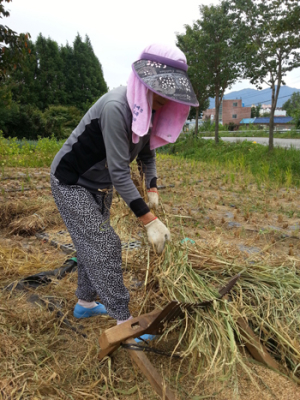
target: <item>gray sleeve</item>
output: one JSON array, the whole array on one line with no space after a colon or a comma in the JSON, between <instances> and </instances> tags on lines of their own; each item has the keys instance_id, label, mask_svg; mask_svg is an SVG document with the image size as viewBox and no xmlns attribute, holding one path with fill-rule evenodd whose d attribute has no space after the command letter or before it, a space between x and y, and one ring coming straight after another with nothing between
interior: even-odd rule
<instances>
[{"instance_id":1,"label":"gray sleeve","mask_svg":"<svg viewBox=\"0 0 300 400\"><path fill-rule=\"evenodd\" d=\"M147 189L148 188L156 186L157 173L156 168L156 154L155 150L150 150L150 138L149 140L145 146L139 153L137 159L137 163L141 163L143 172L145 175ZM155 184L152 183L155 182Z\"/></svg>"},{"instance_id":2,"label":"gray sleeve","mask_svg":"<svg viewBox=\"0 0 300 400\"><path fill-rule=\"evenodd\" d=\"M100 126L102 133L106 150L106 156L109 173L113 184L116 190L136 215L138 217L143 215L150 211L148 207L140 195L131 178L130 169L130 145L129 136L132 132L129 132L125 122L124 107L121 103L115 102L108 102L102 111L100 122Z\"/></svg>"}]
</instances>

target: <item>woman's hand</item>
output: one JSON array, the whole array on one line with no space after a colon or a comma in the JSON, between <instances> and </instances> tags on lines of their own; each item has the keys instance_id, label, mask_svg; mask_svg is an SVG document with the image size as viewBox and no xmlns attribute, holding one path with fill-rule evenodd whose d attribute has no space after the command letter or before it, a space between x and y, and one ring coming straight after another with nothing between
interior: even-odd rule
<instances>
[{"instance_id":1,"label":"woman's hand","mask_svg":"<svg viewBox=\"0 0 300 400\"><path fill-rule=\"evenodd\" d=\"M156 250L158 254L161 254L164 248L166 241L170 241L171 237L169 229L156 217L150 212L139 218L143 222L145 227L147 231L147 236L150 243L154 245Z\"/></svg>"},{"instance_id":2,"label":"woman's hand","mask_svg":"<svg viewBox=\"0 0 300 400\"><path fill-rule=\"evenodd\" d=\"M155 219L156 219L156 217L153 213L149 212L148 213L140 217L139 218L140 221L145 225L149 223Z\"/></svg>"},{"instance_id":3,"label":"woman's hand","mask_svg":"<svg viewBox=\"0 0 300 400\"><path fill-rule=\"evenodd\" d=\"M148 199L148 203L147 204L150 209L153 208L155 209L158 208L158 201L159 195L158 197L158 192L157 188L149 188L151 189L147 190Z\"/></svg>"}]
</instances>

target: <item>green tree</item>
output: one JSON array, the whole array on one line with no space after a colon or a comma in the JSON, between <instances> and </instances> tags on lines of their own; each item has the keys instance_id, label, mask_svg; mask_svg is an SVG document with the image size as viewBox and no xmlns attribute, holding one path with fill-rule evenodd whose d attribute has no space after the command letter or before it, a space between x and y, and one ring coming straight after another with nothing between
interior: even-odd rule
<instances>
[{"instance_id":1,"label":"green tree","mask_svg":"<svg viewBox=\"0 0 300 400\"><path fill-rule=\"evenodd\" d=\"M60 54L60 50L58 44L49 38L45 38L40 34L37 39L36 43L29 43L33 52L24 59L23 68L15 71L11 74L9 81L12 88L13 96L14 100L22 104L28 104L37 107L41 110L45 110L50 105L66 104L65 85L65 77L63 71L63 61Z\"/></svg>"},{"instance_id":2,"label":"green tree","mask_svg":"<svg viewBox=\"0 0 300 400\"><path fill-rule=\"evenodd\" d=\"M5 132L6 125L14 113L16 105L12 100L12 94L11 89L9 85L4 85L1 81L0 84L0 130L4 132Z\"/></svg>"},{"instance_id":3,"label":"green tree","mask_svg":"<svg viewBox=\"0 0 300 400\"><path fill-rule=\"evenodd\" d=\"M251 107L251 118L259 118L260 116L261 104L259 104L256 106Z\"/></svg>"},{"instance_id":4,"label":"green tree","mask_svg":"<svg viewBox=\"0 0 300 400\"><path fill-rule=\"evenodd\" d=\"M202 47L199 45L201 32L199 31L198 27L195 23L194 26L185 25L186 30L185 34L177 34L177 45L185 54L187 58L187 62L189 66L188 71L188 75L191 82L199 103L199 107L193 108L192 107L188 118L195 118L195 127L194 134L198 134L198 119L200 114L209 107L209 97L213 95L213 90L206 84L211 78L211 74L205 61Z\"/></svg>"},{"instance_id":5,"label":"green tree","mask_svg":"<svg viewBox=\"0 0 300 400\"><path fill-rule=\"evenodd\" d=\"M294 92L291 97L292 98L288 99L283 105L281 109L286 110L288 116L294 117L293 118L297 128L300 128L300 92Z\"/></svg>"},{"instance_id":6,"label":"green tree","mask_svg":"<svg viewBox=\"0 0 300 400\"><path fill-rule=\"evenodd\" d=\"M274 133L274 116L281 84L285 84L284 77L287 73L300 65L300 55L299 51L300 35L299 2L294 0L232 0L230 4L236 23L240 25L243 36L247 38L248 42L247 46L240 46L240 51L245 54L245 78L249 78L251 83L255 85L260 89L263 83L267 84L272 90L271 110L269 132L269 150L274 149L273 131Z\"/></svg>"},{"instance_id":7,"label":"green tree","mask_svg":"<svg viewBox=\"0 0 300 400\"><path fill-rule=\"evenodd\" d=\"M65 85L64 89L65 89L66 102L65 104L71 105L75 105L73 98L73 95L74 89L76 85L76 80L78 79L76 71L76 68L74 64L74 54L73 47L71 46L67 43L66 45L61 47L61 55L63 62L63 69L62 71L65 77Z\"/></svg>"},{"instance_id":8,"label":"green tree","mask_svg":"<svg viewBox=\"0 0 300 400\"><path fill-rule=\"evenodd\" d=\"M60 46L50 38L45 38L40 34L35 43L28 42L32 52L25 54L22 67L11 71L4 83L0 81L0 128L4 133L5 137L12 136L32 138L39 136L47 137L53 134L59 138L66 137L78 123L82 115L89 107L94 102L108 90L104 80L101 65L94 53L90 41L87 36L84 43L77 35L73 47L69 45Z\"/></svg>"},{"instance_id":9,"label":"green tree","mask_svg":"<svg viewBox=\"0 0 300 400\"><path fill-rule=\"evenodd\" d=\"M199 107L191 107L188 117L188 119L201 119L201 114L202 116L203 111L209 108L210 102L209 98L202 100L201 103L199 101ZM196 128L195 131L196 132L197 132ZM201 101L201 98L200 99Z\"/></svg>"},{"instance_id":10,"label":"green tree","mask_svg":"<svg viewBox=\"0 0 300 400\"><path fill-rule=\"evenodd\" d=\"M39 102L39 98L40 94L37 85L37 74L38 70L37 65L36 51L36 47L33 42L29 41L29 45L32 53L26 55L24 59L22 64L22 68L18 68L12 72L6 81L6 84L10 86L13 96L13 100L21 104L29 104L33 106L37 107Z\"/></svg>"},{"instance_id":11,"label":"green tree","mask_svg":"<svg viewBox=\"0 0 300 400\"><path fill-rule=\"evenodd\" d=\"M65 82L65 77L62 71L63 69L63 62L58 44L50 38L45 38L40 34L38 37L35 45L36 49L36 59L37 65L36 80L36 89L39 94L39 101L37 105L39 109L44 110L51 105L65 104L66 98L64 91Z\"/></svg>"},{"instance_id":12,"label":"green tree","mask_svg":"<svg viewBox=\"0 0 300 400\"><path fill-rule=\"evenodd\" d=\"M7 26L0 24L0 81L4 78L14 69L22 65L22 62L27 53L31 51L28 45L28 38L31 36L27 33L25 34L18 34ZM9 3L12 0L0 0L0 18L7 17L10 15L8 11L5 10L3 2Z\"/></svg>"},{"instance_id":13,"label":"green tree","mask_svg":"<svg viewBox=\"0 0 300 400\"><path fill-rule=\"evenodd\" d=\"M278 22L278 24L275 29L277 33L281 33L285 32L289 34L292 32L296 34L299 30L300 10L300 4L298 0L286 0L284 1L285 5L284 10L285 11L284 18L280 18Z\"/></svg>"},{"instance_id":14,"label":"green tree","mask_svg":"<svg viewBox=\"0 0 300 400\"><path fill-rule=\"evenodd\" d=\"M78 34L75 40L73 47L68 44L65 46L60 46L50 38L45 38L40 34L35 43L30 43L32 50L31 54L25 58L23 68L12 72L9 81L13 94L13 99L21 104L30 104L43 110L52 105L74 106L85 112L91 104L108 90L106 83L104 80L101 65L94 53L89 39L83 42Z\"/></svg>"},{"instance_id":15,"label":"green tree","mask_svg":"<svg viewBox=\"0 0 300 400\"><path fill-rule=\"evenodd\" d=\"M231 15L227 1L222 1L218 6L207 6L203 5L199 6L201 18L194 23L192 28L188 27L186 35L195 39L190 41L196 48L195 63L195 70L197 70L197 79L201 80L202 71L204 76L203 81L207 88L207 93L215 97L215 138L216 144L219 140L219 111L223 98L226 89L230 87L241 75L241 61L242 53L238 52L236 46L237 40L242 41L244 37L240 37L237 25ZM189 51L193 54L193 48Z\"/></svg>"},{"instance_id":16,"label":"green tree","mask_svg":"<svg viewBox=\"0 0 300 400\"><path fill-rule=\"evenodd\" d=\"M300 92L294 92L290 98L283 104L282 109L285 110L286 110L288 116L292 116L292 113L296 110L300 110Z\"/></svg>"},{"instance_id":17,"label":"green tree","mask_svg":"<svg viewBox=\"0 0 300 400\"><path fill-rule=\"evenodd\" d=\"M71 99L71 104L81 109L85 110L97 99L107 92L108 88L104 79L103 74L102 67L98 59L94 53L90 40L87 35L84 42L83 42L79 34L77 34L73 46L73 54L71 58L72 62L67 79L71 82L67 82L68 92ZM71 55L68 49L66 56L67 56L67 60Z\"/></svg>"}]
</instances>

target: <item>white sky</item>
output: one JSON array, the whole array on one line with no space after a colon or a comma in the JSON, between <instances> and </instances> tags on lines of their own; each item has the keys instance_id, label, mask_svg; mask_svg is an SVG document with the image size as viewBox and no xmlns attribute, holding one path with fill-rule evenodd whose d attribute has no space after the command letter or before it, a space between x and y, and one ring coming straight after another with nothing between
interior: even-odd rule
<instances>
[{"instance_id":1,"label":"white sky","mask_svg":"<svg viewBox=\"0 0 300 400\"><path fill-rule=\"evenodd\" d=\"M175 44L176 33L184 33L184 24L191 25L199 16L199 4L218 4L219 0L187 0L183 1L169 0L154 0L148 1L124 0L14 0L10 3L4 3L4 8L10 11L10 17L4 19L0 22L19 33L30 32L32 41L35 41L39 33L54 40L60 45L64 45L68 42L72 44L78 32L84 40L85 34L89 36L95 53L102 65L105 79L110 89L121 85L125 85L131 70L131 64L145 47L150 44L156 42L170 43ZM300 88L300 68L290 72L286 78L286 84L291 87ZM234 84L228 92L245 88L256 88L246 81Z\"/></svg>"}]
</instances>

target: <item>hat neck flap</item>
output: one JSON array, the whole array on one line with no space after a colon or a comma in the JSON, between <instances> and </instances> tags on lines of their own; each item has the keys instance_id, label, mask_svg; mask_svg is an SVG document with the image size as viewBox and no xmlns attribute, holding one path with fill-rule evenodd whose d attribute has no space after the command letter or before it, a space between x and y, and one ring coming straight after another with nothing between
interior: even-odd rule
<instances>
[{"instance_id":1,"label":"hat neck flap","mask_svg":"<svg viewBox=\"0 0 300 400\"><path fill-rule=\"evenodd\" d=\"M154 149L169 143L175 143L189 114L190 106L170 100L161 109L157 110L154 116L150 139L150 148ZM153 92L146 87L140 79L135 75L134 71L132 71L129 78L127 86L127 98L130 109L132 113L132 140L135 144L139 142L139 137L142 137L148 133L150 126L152 114L152 108ZM156 44L146 48L139 58L146 55L147 57L151 56L155 60L149 60L164 63L167 59L170 66L170 60L176 63L176 69L180 63L181 69L187 68L186 59L183 53L176 46L167 46Z\"/></svg>"}]
</instances>

